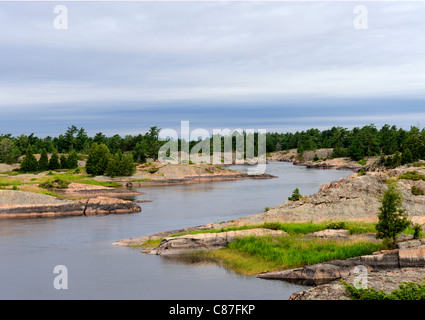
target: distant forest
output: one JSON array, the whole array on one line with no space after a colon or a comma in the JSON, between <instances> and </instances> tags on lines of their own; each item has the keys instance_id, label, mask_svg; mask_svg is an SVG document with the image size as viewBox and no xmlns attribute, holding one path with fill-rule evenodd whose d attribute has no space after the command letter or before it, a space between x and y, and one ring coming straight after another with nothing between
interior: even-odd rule
<instances>
[{"instance_id":1,"label":"distant forest","mask_svg":"<svg viewBox=\"0 0 425 320\"><path fill-rule=\"evenodd\" d=\"M394 166L404 163L409 163L425 158L425 129L421 130L413 125L408 131L395 126L385 125L379 129L372 124L361 127L356 127L350 130L342 127L333 127L327 130L311 129L304 131L298 131L294 133L266 133L266 151L270 152L293 149L297 149L300 154L304 151L314 150L321 148L334 148L332 157L349 157L357 162L365 157L380 156L384 164ZM121 136L117 134L109 137L100 132L90 138L83 127L70 126L65 133L55 137L49 137L39 138L33 134L27 135L23 134L15 137L10 134L0 134L0 163L16 163L19 157L26 154L28 147L31 146L33 152L40 154L44 149L49 153L68 153L72 151L82 154L88 154L93 143L106 145L111 154L121 153L131 154L135 162L143 162L150 158L156 159L158 155L158 150L164 142L159 139L160 128L154 126L144 134ZM190 148L200 141L190 141Z\"/></svg>"}]
</instances>

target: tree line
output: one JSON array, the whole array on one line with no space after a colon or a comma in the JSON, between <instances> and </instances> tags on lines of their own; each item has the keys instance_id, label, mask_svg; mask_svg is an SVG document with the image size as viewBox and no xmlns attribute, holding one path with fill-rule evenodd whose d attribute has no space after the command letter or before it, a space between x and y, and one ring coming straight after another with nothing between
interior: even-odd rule
<instances>
[{"instance_id":1,"label":"tree line","mask_svg":"<svg viewBox=\"0 0 425 320\"><path fill-rule=\"evenodd\" d=\"M371 124L361 127L356 127L350 130L342 127L334 127L326 130L310 129L293 133L289 132L285 133L270 132L266 134L266 151L270 152L293 149L297 149L300 154L304 151L315 150L321 148L334 148L332 157L349 157L357 162L365 157L381 156L381 164L395 167L401 164L414 162L420 159L425 159L425 130L414 126L407 130L386 124L379 129L375 125ZM88 136L84 128L78 128L74 125L67 128L66 132L56 137L38 137L33 134L14 137L10 134L0 134L0 163L16 163L19 157L28 153L39 154L61 154L71 158L70 165L66 164L67 159L63 158L58 160L60 168L68 168L75 165L75 153L87 155L100 146L107 152L107 157L119 167L121 162L129 162L131 156L136 163L144 163L148 158L157 159L159 149L166 141L159 139L160 128L153 126L144 134L121 136L117 134L109 137L99 131L92 137ZM58 167L54 155L52 164L47 164L44 157L39 169ZM236 140L238 136L248 137L246 133L235 133L232 139L232 150L236 151L237 147ZM202 140L185 142L179 139L178 143L180 151L183 143L188 143L190 149ZM254 151L257 152L258 133L254 133ZM209 142L211 154L213 151L212 138ZM106 172L106 165L101 165L101 171ZM224 137L220 137L222 148L224 144ZM30 168L35 168L33 159Z\"/></svg>"},{"instance_id":2,"label":"tree line","mask_svg":"<svg viewBox=\"0 0 425 320\"><path fill-rule=\"evenodd\" d=\"M14 137L10 134L0 134L0 163L6 163L11 164L16 163L19 157L25 155L30 145L34 154L41 154L43 150L50 154L56 153L61 154L69 154L74 151L78 153L87 155L94 143L107 146L111 154L122 153L131 153L135 161L142 163L148 158L156 158L161 144L159 137L159 128L155 126L150 128L145 134L129 135L122 137L118 134L108 137L104 134L100 132L96 133L93 137L88 136L84 128L79 129L73 125L67 129L65 133L55 137L48 136L43 138L38 137L33 134L25 135L24 134Z\"/></svg>"},{"instance_id":3,"label":"tree line","mask_svg":"<svg viewBox=\"0 0 425 320\"><path fill-rule=\"evenodd\" d=\"M370 124L362 127L356 127L350 130L346 128L334 126L330 129L325 130L311 129L303 131L298 131L294 133L267 133L267 152L286 150L293 149L297 149L300 154L305 151L323 148L334 148L332 157L349 157L353 160L358 161L366 157L381 156L381 162L385 165L396 166L402 164L414 162L420 159L425 159L425 128L421 130L417 127L413 126L408 130L386 124L379 129L374 124Z\"/></svg>"}]
</instances>

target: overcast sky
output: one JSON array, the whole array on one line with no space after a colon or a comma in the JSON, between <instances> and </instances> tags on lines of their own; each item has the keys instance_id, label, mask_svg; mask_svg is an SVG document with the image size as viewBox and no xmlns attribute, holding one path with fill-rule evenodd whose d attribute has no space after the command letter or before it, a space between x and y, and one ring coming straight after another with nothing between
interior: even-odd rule
<instances>
[{"instance_id":1,"label":"overcast sky","mask_svg":"<svg viewBox=\"0 0 425 320\"><path fill-rule=\"evenodd\" d=\"M65 2L68 12L68 30L57 30L54 26L54 7L60 3L40 2L0 2L0 133L50 135L62 134L71 125L82 126L92 135L99 131L108 134L138 134L155 125L161 128L179 128L181 121L190 121L191 128L265 129L269 131L286 132L313 128L325 129L337 125L349 128L373 123L379 127L386 123L408 128L412 125L425 126L425 2L419 2L251 2L191 2ZM360 4L366 5L368 16L368 30L358 30L353 25L356 15L353 9Z\"/></svg>"}]
</instances>

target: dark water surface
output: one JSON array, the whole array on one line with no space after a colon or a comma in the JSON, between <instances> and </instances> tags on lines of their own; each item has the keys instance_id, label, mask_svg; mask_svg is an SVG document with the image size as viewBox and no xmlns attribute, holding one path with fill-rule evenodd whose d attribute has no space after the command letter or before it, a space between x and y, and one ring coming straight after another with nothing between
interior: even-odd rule
<instances>
[{"instance_id":1,"label":"dark water surface","mask_svg":"<svg viewBox=\"0 0 425 320\"><path fill-rule=\"evenodd\" d=\"M316 193L320 185L350 175L349 171L308 169L287 163L268 163L267 172L280 178L267 180L244 180L186 185L151 187L139 189L146 194L138 196L137 200L152 200L147 203L141 203L142 212L137 214L58 218L48 218L13 220L0 220L0 299L156 299L160 300L177 299L237 299L288 299L291 294L306 287L280 281L264 280L251 276L242 276L224 268L211 264L186 264L156 256L145 255L135 249L110 245L112 242L126 238L152 234L157 232L214 222L226 221L261 212L266 206L271 207L284 202L297 186L303 195ZM68 272L68 289L55 289L54 284L55 277L62 275L53 273L56 265L64 265Z\"/></svg>"}]
</instances>

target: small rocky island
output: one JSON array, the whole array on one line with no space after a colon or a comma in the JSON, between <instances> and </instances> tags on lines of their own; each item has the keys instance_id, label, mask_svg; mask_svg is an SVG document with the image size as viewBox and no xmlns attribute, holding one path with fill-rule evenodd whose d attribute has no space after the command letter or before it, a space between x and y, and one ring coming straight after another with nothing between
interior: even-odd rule
<instances>
[{"instance_id":1,"label":"small rocky island","mask_svg":"<svg viewBox=\"0 0 425 320\"><path fill-rule=\"evenodd\" d=\"M54 196L32 192L19 191L13 190L0 190L0 219L13 218L27 218L54 217L91 215L112 214L138 213L142 210L138 205L131 201L120 199L116 197L117 192L112 191L113 197L108 194L109 188L96 186L89 189L89 194L96 189L95 196L88 196L86 192L87 185L83 185L81 190L79 191L79 195L85 196L86 199L72 200L62 199ZM73 185L73 195L76 195L77 186Z\"/></svg>"}]
</instances>

